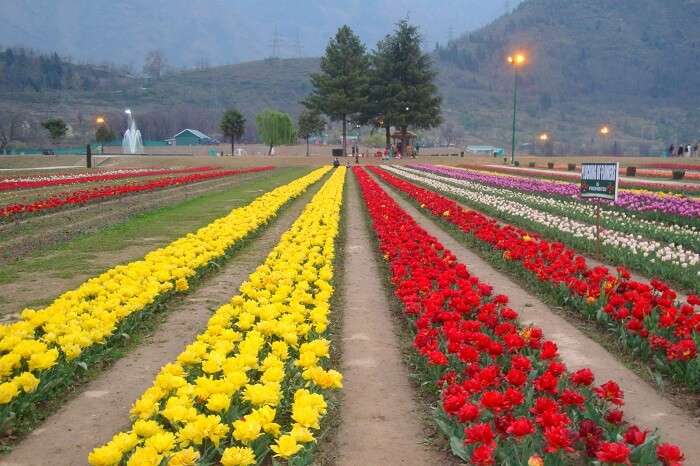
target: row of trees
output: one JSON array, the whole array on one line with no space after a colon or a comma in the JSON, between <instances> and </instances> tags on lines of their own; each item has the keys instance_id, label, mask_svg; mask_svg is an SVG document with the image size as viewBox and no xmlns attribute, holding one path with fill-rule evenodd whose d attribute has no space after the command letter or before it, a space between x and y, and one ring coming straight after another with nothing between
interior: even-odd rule
<instances>
[{"instance_id":1,"label":"row of trees","mask_svg":"<svg viewBox=\"0 0 700 466\"><path fill-rule=\"evenodd\" d=\"M272 154L275 145L294 144L299 137L306 140L307 148L307 157L309 154L309 139L314 135L322 133L325 129L326 123L318 111L308 110L301 113L298 123L298 128L295 127L289 114L273 110L265 110L256 116L256 125L258 138L269 147L268 154ZM222 133L231 140L231 154L235 153L235 143L241 139L245 132L246 119L238 109L230 109L224 113L220 126Z\"/></svg>"},{"instance_id":2,"label":"row of trees","mask_svg":"<svg viewBox=\"0 0 700 466\"><path fill-rule=\"evenodd\" d=\"M347 153L347 123L370 124L377 128L384 128L387 147L391 142L391 126L398 128L405 148L409 128L428 129L441 125L441 99L434 81L437 72L433 71L431 57L420 49L422 41L418 28L404 20L398 23L395 31L380 41L372 52L367 53L366 48L357 35L347 26L341 27L330 41L321 60L320 72L310 76L314 91L302 102L309 111L325 114L333 121L340 121L342 125L343 151Z\"/></svg>"},{"instance_id":3,"label":"row of trees","mask_svg":"<svg viewBox=\"0 0 700 466\"><path fill-rule=\"evenodd\" d=\"M399 129L405 148L409 127L427 129L439 126L442 122L440 107L441 103L434 80L436 74L432 67L430 56L421 50L421 37L417 28L406 21L400 21L394 32L380 41L374 51L367 53L365 46L348 26L341 27L330 41L320 64L321 71L310 76L314 91L301 103L307 108L300 114L296 130L289 114L267 110L256 116L256 123L259 139L269 146L269 154L275 145L294 143L298 137L306 140L308 156L310 137L321 134L326 126L325 115L332 121L340 121L342 125L343 152L347 154L347 124L365 124L384 129L386 146L391 144L391 127ZM244 135L246 120L238 109L231 109L224 114L220 126L222 133L231 140L232 153L235 149L235 143Z\"/></svg>"}]
</instances>

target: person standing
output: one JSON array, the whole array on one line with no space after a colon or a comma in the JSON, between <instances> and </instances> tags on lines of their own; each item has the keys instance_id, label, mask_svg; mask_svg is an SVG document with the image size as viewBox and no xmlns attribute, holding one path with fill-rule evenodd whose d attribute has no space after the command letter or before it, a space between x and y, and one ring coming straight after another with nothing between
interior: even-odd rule
<instances>
[{"instance_id":1,"label":"person standing","mask_svg":"<svg viewBox=\"0 0 700 466\"><path fill-rule=\"evenodd\" d=\"M672 143L669 148L668 152L668 156L671 157L673 157L675 152L675 147L673 143Z\"/></svg>"}]
</instances>

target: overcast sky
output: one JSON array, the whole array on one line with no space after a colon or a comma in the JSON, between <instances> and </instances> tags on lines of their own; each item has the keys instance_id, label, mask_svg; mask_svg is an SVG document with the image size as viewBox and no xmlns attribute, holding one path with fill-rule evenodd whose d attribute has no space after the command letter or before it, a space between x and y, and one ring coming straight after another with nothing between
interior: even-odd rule
<instances>
[{"instance_id":1,"label":"overcast sky","mask_svg":"<svg viewBox=\"0 0 700 466\"><path fill-rule=\"evenodd\" d=\"M437 42L441 43L484 25L517 5L519 0L194 0L0 0L3 24L0 28L0 45L11 46L20 45L71 56L78 61L107 62L140 66L147 51L156 48L164 49L170 63L176 66L192 66L203 59L211 64L222 64L269 57L274 51L280 57L319 56L331 35L343 24L349 24L371 48L403 17L421 27L427 49L432 49Z\"/></svg>"}]
</instances>

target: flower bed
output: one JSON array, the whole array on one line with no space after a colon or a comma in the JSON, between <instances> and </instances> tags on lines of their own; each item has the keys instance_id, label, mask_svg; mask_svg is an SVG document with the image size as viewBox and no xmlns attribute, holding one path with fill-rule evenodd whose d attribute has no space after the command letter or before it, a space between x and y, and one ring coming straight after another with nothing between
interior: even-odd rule
<instances>
[{"instance_id":1,"label":"flower bed","mask_svg":"<svg viewBox=\"0 0 700 466\"><path fill-rule=\"evenodd\" d=\"M217 265L217 261L231 252L233 247L272 219L287 202L305 192L307 188L320 179L330 168L324 167L264 194L246 206L237 209L204 227L146 255L144 259L115 267L63 294L48 306L40 310L26 309L21 313L21 320L15 323L0 325L0 432L7 431L37 404L62 393L82 371L99 363L109 351L110 345L138 326L141 319L157 310L161 303L174 293L187 291L191 283L206 270Z\"/></svg>"},{"instance_id":2,"label":"flower bed","mask_svg":"<svg viewBox=\"0 0 700 466\"><path fill-rule=\"evenodd\" d=\"M402 176L425 184L451 196L455 196L469 205L482 210L489 214L560 240L578 249L589 252L594 252L596 248L596 226L589 223L573 220L568 213L563 215L556 215L538 207L531 207L519 201L512 201L498 193L487 193L477 185L465 183L459 186L448 183L452 179L429 173L412 170L388 167L387 169ZM628 233L606 228L601 229L602 254L614 263L626 264L648 275L675 281L686 288L700 292L700 255L692 244L690 248L664 240L660 241L642 237L639 230L635 233ZM659 232L658 236L663 238L663 233Z\"/></svg>"},{"instance_id":3,"label":"flower bed","mask_svg":"<svg viewBox=\"0 0 700 466\"><path fill-rule=\"evenodd\" d=\"M684 219L696 226L700 226L700 200L674 195L664 195L643 191L633 191L621 190L618 195L618 200L613 204L602 204L638 213L643 213L651 218L672 223L678 223ZM475 170L455 169L430 165L416 165L411 167L459 179L472 181L492 186L551 196L579 199L580 186L576 183L565 183L506 175L498 175L483 173Z\"/></svg>"},{"instance_id":4,"label":"flower bed","mask_svg":"<svg viewBox=\"0 0 700 466\"><path fill-rule=\"evenodd\" d=\"M0 192L22 189L27 189L40 188L52 186L87 183L98 181L108 181L128 178L147 177L153 176L203 172L216 170L215 167L205 167L194 167L178 169L128 169L104 171L97 173L63 174L54 174L46 176L23 177L12 179L0 179Z\"/></svg>"},{"instance_id":5,"label":"flower bed","mask_svg":"<svg viewBox=\"0 0 700 466\"><path fill-rule=\"evenodd\" d=\"M373 167L374 172L389 184L407 195L433 215L453 225L490 251L496 251L500 260L512 269L522 270L529 279L546 285L552 294L590 319L599 321L605 329L615 333L623 345L659 371L697 391L700 383L700 359L697 350L700 339L700 312L694 308L700 304L700 298L695 295L689 296L686 303L675 303L677 293L659 280L652 280L650 285L631 280L627 271L620 266L614 276L606 267L589 267L584 258L560 243L552 243L533 233L508 225L501 226L477 212L463 209L453 201L431 191L419 187Z\"/></svg>"},{"instance_id":6,"label":"flower bed","mask_svg":"<svg viewBox=\"0 0 700 466\"><path fill-rule=\"evenodd\" d=\"M656 168L653 167L645 168L649 166L647 164L641 166L628 164L625 166L621 166L620 176L625 176L625 167L632 166L636 167L636 176L654 178L664 178L670 180L673 174L672 171L676 169L686 170L683 166L660 167ZM563 164L555 164L552 174L560 175L564 178L572 176L567 169L567 165ZM700 172L692 172L692 171L685 174L684 179L700 180ZM695 165L693 170L700 170L700 165Z\"/></svg>"},{"instance_id":7,"label":"flower bed","mask_svg":"<svg viewBox=\"0 0 700 466\"><path fill-rule=\"evenodd\" d=\"M20 214L34 213L69 206L82 205L93 201L112 198L128 194L152 191L172 186L187 184L247 173L254 173L273 169L272 165L245 169L231 170L209 171L202 173L195 173L182 176L161 178L140 184L123 184L75 191L56 195L24 204L10 204L0 208L0 219L9 220Z\"/></svg>"},{"instance_id":8,"label":"flower bed","mask_svg":"<svg viewBox=\"0 0 700 466\"><path fill-rule=\"evenodd\" d=\"M700 171L700 164L680 163L666 162L668 163L660 162L656 162L652 163L644 163L640 166L659 169L665 169L674 170L679 169L693 171Z\"/></svg>"},{"instance_id":9,"label":"flower bed","mask_svg":"<svg viewBox=\"0 0 700 466\"><path fill-rule=\"evenodd\" d=\"M88 459L92 466L111 466L121 464L221 464L225 466L260 465L271 450L277 457L290 461L310 454L320 420L326 412L325 390L342 388L342 375L334 370L328 370L329 342L325 337L328 325L330 299L332 295L333 264L346 169L342 167L335 172L260 267L240 286L240 293L216 311L204 332L178 356L176 361L163 367L153 384L132 407L133 423L129 431L116 434L110 442L93 450Z\"/></svg>"},{"instance_id":10,"label":"flower bed","mask_svg":"<svg viewBox=\"0 0 700 466\"><path fill-rule=\"evenodd\" d=\"M481 192L517 202L545 212L561 215L590 224L595 223L595 204L591 202L585 202L559 197L554 198L546 195L534 194L503 188L494 187L476 182L439 175L430 171L405 169L414 173L422 174L433 179L455 184L473 191ZM613 230L636 235L641 235L647 238L683 246L691 250L700 251L700 228L694 226L673 224L648 219L629 211L608 209L602 208L600 212L602 226Z\"/></svg>"},{"instance_id":11,"label":"flower bed","mask_svg":"<svg viewBox=\"0 0 700 466\"><path fill-rule=\"evenodd\" d=\"M361 168L355 168L367 208L379 241L380 248L390 268L392 285L415 335L413 346L424 366L419 375L423 382L435 382L441 399L436 418L439 427L448 436L453 453L473 465L559 465L580 463L681 465L684 456L675 445L661 443L656 435L625 423L619 407L623 404L623 393L613 380L596 386L592 372L585 368L570 374L559 358L556 343L545 340L540 328L519 326L517 312L508 307L508 296L493 296L491 286L480 281L433 237L420 227Z\"/></svg>"},{"instance_id":12,"label":"flower bed","mask_svg":"<svg viewBox=\"0 0 700 466\"><path fill-rule=\"evenodd\" d=\"M518 176L540 178L546 178L555 180L570 181L576 181L580 180L580 174L575 172L552 171L541 169L533 169L514 167L509 166L487 165L485 167L469 165L462 165L463 167L476 170L481 170L485 169L496 172L511 174ZM682 193L691 193L695 194L700 193L700 184L694 183L667 183L643 180L631 181L624 179L620 179L619 182L620 187L634 190L641 190ZM621 176L625 175L621 172Z\"/></svg>"}]
</instances>

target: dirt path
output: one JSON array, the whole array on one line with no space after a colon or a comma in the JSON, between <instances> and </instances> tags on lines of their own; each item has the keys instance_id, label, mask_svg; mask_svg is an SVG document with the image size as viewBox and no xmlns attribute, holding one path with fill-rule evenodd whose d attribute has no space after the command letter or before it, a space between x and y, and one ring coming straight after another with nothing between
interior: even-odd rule
<instances>
[{"instance_id":1,"label":"dirt path","mask_svg":"<svg viewBox=\"0 0 700 466\"><path fill-rule=\"evenodd\" d=\"M69 239L83 233L94 231L105 226L125 219L137 213L162 207L186 200L209 192L237 185L255 178L264 177L266 172L241 174L229 177L170 187L154 191L123 196L108 200L88 204L81 207L67 209L28 218L0 225L0 264L14 258L21 257L29 252Z\"/></svg>"},{"instance_id":2,"label":"dirt path","mask_svg":"<svg viewBox=\"0 0 700 466\"><path fill-rule=\"evenodd\" d=\"M520 322L526 325L531 324L542 328L546 337L557 343L562 358L569 370L574 371L588 366L594 373L598 384L612 379L619 383L625 394L624 411L629 421L651 429L656 427L664 440L679 444L686 456L686 465L700 465L700 424L697 419L689 416L660 395L648 384L597 343L586 336L581 331L551 310L546 304L524 290L507 276L495 269L452 237L431 219L420 212L385 184L374 177L414 219L434 236L484 282L494 286L495 293L509 296L511 306L520 313Z\"/></svg>"},{"instance_id":3,"label":"dirt path","mask_svg":"<svg viewBox=\"0 0 700 466\"><path fill-rule=\"evenodd\" d=\"M142 345L132 351L95 379L84 386L79 394L66 404L4 457L0 457L0 463L4 466L36 466L50 464L54 466L75 466L87 464L87 456L94 447L104 444L117 432L129 427L129 411L133 403L151 384L156 374L163 365L171 361L204 329L212 311L235 294L241 284L265 258L277 243L283 232L287 230L323 182L319 182L303 196L296 200L255 240L233 256L218 272L208 277L190 294L170 306L171 311L155 332L144 341Z\"/></svg>"},{"instance_id":4,"label":"dirt path","mask_svg":"<svg viewBox=\"0 0 700 466\"><path fill-rule=\"evenodd\" d=\"M403 363L397 332L391 314L391 310L365 221L359 189L354 176L349 176L347 195L347 226L345 248L339 252L344 258L343 310L342 370L344 377L343 400L340 413L341 419L337 435L338 446L336 464L344 466L417 465L446 465L445 455L424 444L424 435L421 423L421 408L415 399L407 368Z\"/></svg>"}]
</instances>

